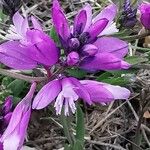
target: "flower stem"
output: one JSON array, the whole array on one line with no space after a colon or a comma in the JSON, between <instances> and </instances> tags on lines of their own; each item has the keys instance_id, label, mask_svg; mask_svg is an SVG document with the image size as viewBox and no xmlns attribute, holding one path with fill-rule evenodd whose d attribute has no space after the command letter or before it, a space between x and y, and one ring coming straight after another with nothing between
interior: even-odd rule
<instances>
[{"instance_id":1,"label":"flower stem","mask_svg":"<svg viewBox=\"0 0 150 150\"><path fill-rule=\"evenodd\" d=\"M145 37L150 35L150 31L144 33L143 34L130 36L121 37L122 40L130 40L141 39Z\"/></svg>"},{"instance_id":2,"label":"flower stem","mask_svg":"<svg viewBox=\"0 0 150 150\"><path fill-rule=\"evenodd\" d=\"M32 77L20 74L13 72L5 69L1 69L0 67L0 74L14 78L23 80L31 83L36 82L41 82L47 80L47 78L45 77Z\"/></svg>"}]
</instances>

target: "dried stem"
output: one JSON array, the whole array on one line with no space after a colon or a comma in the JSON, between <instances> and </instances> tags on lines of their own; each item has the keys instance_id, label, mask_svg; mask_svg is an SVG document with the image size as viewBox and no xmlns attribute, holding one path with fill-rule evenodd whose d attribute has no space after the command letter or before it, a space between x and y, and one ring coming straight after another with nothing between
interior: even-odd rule
<instances>
[{"instance_id":1,"label":"dried stem","mask_svg":"<svg viewBox=\"0 0 150 150\"><path fill-rule=\"evenodd\" d=\"M47 78L45 77L33 77L20 74L7 70L3 69L0 68L0 74L14 78L26 81L31 83L34 82L41 82L47 80Z\"/></svg>"}]
</instances>

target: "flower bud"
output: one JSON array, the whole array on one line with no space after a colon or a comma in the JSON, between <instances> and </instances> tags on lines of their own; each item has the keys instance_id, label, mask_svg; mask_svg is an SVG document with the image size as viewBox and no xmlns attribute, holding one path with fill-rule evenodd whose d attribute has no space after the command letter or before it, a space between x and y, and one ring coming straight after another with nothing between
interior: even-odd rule
<instances>
[{"instance_id":1,"label":"flower bud","mask_svg":"<svg viewBox=\"0 0 150 150\"><path fill-rule=\"evenodd\" d=\"M7 126L8 125L12 115L12 112L9 113L4 116L4 124Z\"/></svg>"},{"instance_id":2,"label":"flower bud","mask_svg":"<svg viewBox=\"0 0 150 150\"><path fill-rule=\"evenodd\" d=\"M150 3L145 3L141 4L140 8L141 14L141 19L140 17L141 22L146 29L150 30Z\"/></svg>"},{"instance_id":3,"label":"flower bud","mask_svg":"<svg viewBox=\"0 0 150 150\"><path fill-rule=\"evenodd\" d=\"M12 97L10 96L6 98L4 104L2 108L2 114L5 115L11 111L12 105Z\"/></svg>"},{"instance_id":4,"label":"flower bud","mask_svg":"<svg viewBox=\"0 0 150 150\"><path fill-rule=\"evenodd\" d=\"M136 16L137 10L135 7L134 10L131 6L130 0L125 0L123 8L123 10L120 22L122 26L127 28L134 27L137 21Z\"/></svg>"},{"instance_id":5,"label":"flower bud","mask_svg":"<svg viewBox=\"0 0 150 150\"><path fill-rule=\"evenodd\" d=\"M68 54L67 59L67 64L70 66L72 66L78 63L79 61L79 54L75 52L70 52L72 53Z\"/></svg>"},{"instance_id":6,"label":"flower bud","mask_svg":"<svg viewBox=\"0 0 150 150\"><path fill-rule=\"evenodd\" d=\"M83 53L84 55L93 56L98 52L98 48L94 45L90 44L88 44L84 46L83 49Z\"/></svg>"},{"instance_id":7,"label":"flower bud","mask_svg":"<svg viewBox=\"0 0 150 150\"><path fill-rule=\"evenodd\" d=\"M71 38L69 41L69 46L71 50L77 50L79 48L80 44L79 40L76 38Z\"/></svg>"}]
</instances>

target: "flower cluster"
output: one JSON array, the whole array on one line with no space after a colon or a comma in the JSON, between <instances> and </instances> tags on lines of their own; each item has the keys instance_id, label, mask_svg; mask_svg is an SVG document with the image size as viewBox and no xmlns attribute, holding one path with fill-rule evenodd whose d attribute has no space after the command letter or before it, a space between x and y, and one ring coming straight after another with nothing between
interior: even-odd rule
<instances>
[{"instance_id":1,"label":"flower cluster","mask_svg":"<svg viewBox=\"0 0 150 150\"><path fill-rule=\"evenodd\" d=\"M8 98L4 105L0 120L3 122L0 128L0 132L1 136L0 141L0 149L8 150L11 142L11 149L16 150L20 150L22 146L29 121L31 112L31 109L43 109L53 102L57 115L61 114L64 108L64 113L67 117L71 113L76 113L76 102L80 99L87 103L89 105L96 103L102 104L106 104L114 100L121 99L128 99L130 95L130 91L124 87L116 86L92 80L79 80L73 77L65 75L65 69L72 68L78 68L83 69L90 73L102 70L106 71L109 70L115 70L128 69L131 65L124 61L124 57L128 52L128 43L115 37L111 36L113 33L118 32L114 19L117 13L117 8L115 4L110 4L95 17L92 16L92 7L87 3L77 14L74 20L74 24L70 25L69 24L63 10L57 0L53 0L52 13L52 19L54 27L59 38L60 43L57 45L51 37L45 33L37 19L32 16L29 18L21 16L17 11L12 18L13 23L10 27L6 36L7 41L0 45L0 62L11 68L22 70L27 70L39 67L45 68L48 73L48 82L44 85L33 99L33 97L36 87L36 83L33 81L32 85L29 92L16 107L12 113L10 113L11 105L10 98ZM144 12L149 12L149 4L143 4L141 7L141 16L142 24L149 30L150 17ZM127 3L126 11L132 11ZM64 50L63 56L61 56L61 51ZM133 17L131 12L130 20ZM52 69L55 72L51 72Z\"/></svg>"}]
</instances>

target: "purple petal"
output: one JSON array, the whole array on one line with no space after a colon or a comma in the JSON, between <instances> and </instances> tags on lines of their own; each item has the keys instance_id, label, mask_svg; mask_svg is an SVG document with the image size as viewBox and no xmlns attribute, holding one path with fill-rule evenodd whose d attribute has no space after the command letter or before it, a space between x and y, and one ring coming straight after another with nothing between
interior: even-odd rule
<instances>
[{"instance_id":1,"label":"purple petal","mask_svg":"<svg viewBox=\"0 0 150 150\"><path fill-rule=\"evenodd\" d=\"M20 33L26 40L26 34L29 28L29 26L27 18L25 18L22 24L21 29L21 33Z\"/></svg>"},{"instance_id":2,"label":"purple petal","mask_svg":"<svg viewBox=\"0 0 150 150\"><path fill-rule=\"evenodd\" d=\"M67 64L70 66L72 66L78 63L79 61L79 54L73 51L74 52L69 53L67 57Z\"/></svg>"},{"instance_id":3,"label":"purple petal","mask_svg":"<svg viewBox=\"0 0 150 150\"><path fill-rule=\"evenodd\" d=\"M83 84L79 84L81 83L75 78L71 77L68 79L71 80L72 84L75 85L76 88L74 88L75 91L79 96L81 98L85 101L90 105L92 104L92 102L90 98L90 96L86 89L87 88L83 88L85 87L81 85Z\"/></svg>"},{"instance_id":4,"label":"purple petal","mask_svg":"<svg viewBox=\"0 0 150 150\"><path fill-rule=\"evenodd\" d=\"M146 29L150 29L150 3L145 3L141 4L140 8L141 14L141 22Z\"/></svg>"},{"instance_id":5,"label":"purple petal","mask_svg":"<svg viewBox=\"0 0 150 150\"><path fill-rule=\"evenodd\" d=\"M12 68L19 69L32 69L36 67L37 66L37 62L32 59L31 60L30 53L30 48L28 47L21 46L21 44L19 42L15 41L9 41L7 42L6 42L0 45L0 62L3 63L8 66Z\"/></svg>"},{"instance_id":6,"label":"purple petal","mask_svg":"<svg viewBox=\"0 0 150 150\"><path fill-rule=\"evenodd\" d=\"M0 150L3 150L3 145L0 141Z\"/></svg>"},{"instance_id":7,"label":"purple petal","mask_svg":"<svg viewBox=\"0 0 150 150\"><path fill-rule=\"evenodd\" d=\"M8 96L5 100L4 104L2 108L3 115L4 113L5 115L11 111L12 105L12 97L10 96Z\"/></svg>"},{"instance_id":8,"label":"purple petal","mask_svg":"<svg viewBox=\"0 0 150 150\"><path fill-rule=\"evenodd\" d=\"M61 37L64 41L67 41L70 36L70 30L68 22L60 6L58 1L57 0L53 0L52 14L52 18L55 28L57 32Z\"/></svg>"},{"instance_id":9,"label":"purple petal","mask_svg":"<svg viewBox=\"0 0 150 150\"><path fill-rule=\"evenodd\" d=\"M38 20L33 16L31 16L31 19L33 26L34 29L38 29L38 30L42 31L42 28Z\"/></svg>"},{"instance_id":10,"label":"purple petal","mask_svg":"<svg viewBox=\"0 0 150 150\"><path fill-rule=\"evenodd\" d=\"M81 49L83 49L82 52L83 54L88 56L92 56L96 55L97 51L98 53L98 48L94 45L92 44L88 44L86 45Z\"/></svg>"},{"instance_id":11,"label":"purple petal","mask_svg":"<svg viewBox=\"0 0 150 150\"><path fill-rule=\"evenodd\" d=\"M4 122L6 126L9 124L12 114L12 112L7 113L4 117Z\"/></svg>"},{"instance_id":12,"label":"purple petal","mask_svg":"<svg viewBox=\"0 0 150 150\"><path fill-rule=\"evenodd\" d=\"M113 94L114 99L128 99L130 95L130 91L127 89L119 86L115 86L108 84L104 84L104 87Z\"/></svg>"},{"instance_id":13,"label":"purple petal","mask_svg":"<svg viewBox=\"0 0 150 150\"><path fill-rule=\"evenodd\" d=\"M81 34L83 31L85 27L87 20L87 15L85 10L83 10L79 12L76 16L74 22L74 34L76 35L77 34Z\"/></svg>"},{"instance_id":14,"label":"purple petal","mask_svg":"<svg viewBox=\"0 0 150 150\"><path fill-rule=\"evenodd\" d=\"M95 81L93 82L89 80L84 80L79 82L81 82L81 83L86 89L90 95L91 100L94 102L100 102L98 103L105 102L109 102L113 100L113 96L111 92L110 92L104 87L102 86L104 85L98 84L99 83Z\"/></svg>"},{"instance_id":15,"label":"purple petal","mask_svg":"<svg viewBox=\"0 0 150 150\"><path fill-rule=\"evenodd\" d=\"M107 25L108 21L108 20L104 18L102 19L101 19L97 21L93 24L92 24L88 30L86 31L89 33L90 37L89 41L90 41L96 38L104 29Z\"/></svg>"},{"instance_id":16,"label":"purple petal","mask_svg":"<svg viewBox=\"0 0 150 150\"><path fill-rule=\"evenodd\" d=\"M118 31L115 24L114 25L113 21L116 16L117 12L117 6L114 4L110 4L110 5L106 7L106 8L101 11L101 13L100 13L93 19L93 23L100 19L105 18L109 21L108 22L107 26L100 34L100 35L104 35L111 34L117 32L118 32Z\"/></svg>"},{"instance_id":17,"label":"purple petal","mask_svg":"<svg viewBox=\"0 0 150 150\"><path fill-rule=\"evenodd\" d=\"M6 138L2 140L4 140L3 142L4 150L6 149L7 150L12 149L17 150L22 149L20 148L24 145L23 144L26 134L26 132L28 125L31 113L31 109L29 109L22 117L17 127L12 132L9 136L5 137Z\"/></svg>"},{"instance_id":18,"label":"purple petal","mask_svg":"<svg viewBox=\"0 0 150 150\"><path fill-rule=\"evenodd\" d=\"M2 136L1 141L3 142L4 148L5 149L20 149L23 143L25 136L25 134L28 124L31 112L31 101L36 87L36 83L33 83L28 93L16 107L13 112L9 124L7 128Z\"/></svg>"},{"instance_id":19,"label":"purple petal","mask_svg":"<svg viewBox=\"0 0 150 150\"><path fill-rule=\"evenodd\" d=\"M55 64L58 60L59 55L59 51L57 47L56 46L56 45L52 39L47 36L44 32L37 30L29 30L28 33L27 33L31 43L35 44L35 47L30 50L31 51L30 53L30 57L34 60L38 62L47 66L50 66Z\"/></svg>"},{"instance_id":20,"label":"purple petal","mask_svg":"<svg viewBox=\"0 0 150 150\"><path fill-rule=\"evenodd\" d=\"M93 23L94 23L101 19L105 18L110 22L108 24L109 26L114 19L117 13L117 6L114 4L112 4L108 6L101 11L101 13L100 13L93 19Z\"/></svg>"},{"instance_id":21,"label":"purple petal","mask_svg":"<svg viewBox=\"0 0 150 150\"><path fill-rule=\"evenodd\" d=\"M98 39L97 40L94 44L94 45L98 47L98 52L101 53L106 52L114 54L115 56L119 58L123 58L128 52L128 44L125 42L117 38L111 37L102 37Z\"/></svg>"},{"instance_id":22,"label":"purple petal","mask_svg":"<svg viewBox=\"0 0 150 150\"><path fill-rule=\"evenodd\" d=\"M82 80L84 81L80 81L83 86L87 89L91 97L91 100L95 102L103 103L104 101L104 103L109 102L116 99L128 99L130 95L130 91L127 89L123 87L110 85L111 84L107 84L100 82L88 80Z\"/></svg>"},{"instance_id":23,"label":"purple petal","mask_svg":"<svg viewBox=\"0 0 150 150\"><path fill-rule=\"evenodd\" d=\"M92 9L90 5L91 4L86 4L84 8L82 9L86 11L87 17L86 24L84 30L85 33L90 26L91 26L92 20Z\"/></svg>"},{"instance_id":24,"label":"purple petal","mask_svg":"<svg viewBox=\"0 0 150 150\"><path fill-rule=\"evenodd\" d=\"M131 65L122 60L118 58L114 55L110 53L99 53L94 56L96 57L89 57L83 60L85 61L81 62L80 67L81 65L81 68L91 71L104 70L113 70L128 69L130 66Z\"/></svg>"},{"instance_id":25,"label":"purple petal","mask_svg":"<svg viewBox=\"0 0 150 150\"><path fill-rule=\"evenodd\" d=\"M54 80L50 82L43 87L38 93L35 98L33 102L32 108L35 109L40 109L44 108L48 105L57 97L61 90L61 85L59 80Z\"/></svg>"},{"instance_id":26,"label":"purple petal","mask_svg":"<svg viewBox=\"0 0 150 150\"><path fill-rule=\"evenodd\" d=\"M12 17L14 25L19 33L21 33L22 26L24 19L20 14L19 12L16 12L13 17L13 19Z\"/></svg>"}]
</instances>

